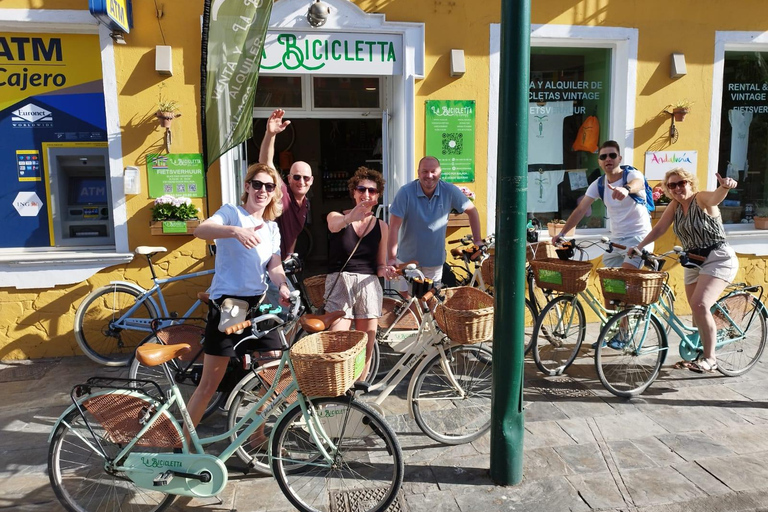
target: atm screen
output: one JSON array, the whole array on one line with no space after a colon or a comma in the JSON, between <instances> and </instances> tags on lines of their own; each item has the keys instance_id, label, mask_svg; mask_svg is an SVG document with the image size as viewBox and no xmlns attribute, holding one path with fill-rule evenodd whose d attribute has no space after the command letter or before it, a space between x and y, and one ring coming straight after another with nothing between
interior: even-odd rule
<instances>
[{"instance_id":1,"label":"atm screen","mask_svg":"<svg viewBox=\"0 0 768 512\"><path fill-rule=\"evenodd\" d=\"M69 178L69 205L76 205L107 204L108 202L107 198L106 177L93 177L73 176Z\"/></svg>"}]
</instances>

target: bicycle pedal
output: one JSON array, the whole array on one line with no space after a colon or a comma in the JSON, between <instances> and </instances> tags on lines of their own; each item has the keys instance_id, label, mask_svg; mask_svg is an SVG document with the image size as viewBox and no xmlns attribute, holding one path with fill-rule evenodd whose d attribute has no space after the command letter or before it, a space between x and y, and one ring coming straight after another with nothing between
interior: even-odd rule
<instances>
[{"instance_id":1,"label":"bicycle pedal","mask_svg":"<svg viewBox=\"0 0 768 512\"><path fill-rule=\"evenodd\" d=\"M168 485L171 481L174 475L172 471L168 470L168 471L162 473L156 476L153 480L153 486L163 486Z\"/></svg>"}]
</instances>

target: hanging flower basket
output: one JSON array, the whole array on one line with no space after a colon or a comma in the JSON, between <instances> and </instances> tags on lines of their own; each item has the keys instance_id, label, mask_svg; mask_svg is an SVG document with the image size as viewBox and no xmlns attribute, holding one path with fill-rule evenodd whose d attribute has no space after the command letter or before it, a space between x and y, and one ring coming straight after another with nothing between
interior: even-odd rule
<instances>
[{"instance_id":1,"label":"hanging flower basket","mask_svg":"<svg viewBox=\"0 0 768 512\"><path fill-rule=\"evenodd\" d=\"M156 116L159 120L162 128L170 128L172 120L176 118L181 116L181 114L177 112L169 112L157 111Z\"/></svg>"},{"instance_id":2,"label":"hanging flower basket","mask_svg":"<svg viewBox=\"0 0 768 512\"><path fill-rule=\"evenodd\" d=\"M685 108L677 108L673 109L673 115L676 122L680 122L684 121L685 117L689 113L689 109Z\"/></svg>"},{"instance_id":3,"label":"hanging flower basket","mask_svg":"<svg viewBox=\"0 0 768 512\"><path fill-rule=\"evenodd\" d=\"M152 235L183 235L192 234L195 228L199 225L198 210L192 203L191 199L186 197L174 197L167 194L156 199L152 208L152 220L150 223L150 230Z\"/></svg>"},{"instance_id":4,"label":"hanging flower basket","mask_svg":"<svg viewBox=\"0 0 768 512\"><path fill-rule=\"evenodd\" d=\"M198 219L182 221L150 221L150 231L152 235L192 235L197 226L201 223Z\"/></svg>"}]
</instances>

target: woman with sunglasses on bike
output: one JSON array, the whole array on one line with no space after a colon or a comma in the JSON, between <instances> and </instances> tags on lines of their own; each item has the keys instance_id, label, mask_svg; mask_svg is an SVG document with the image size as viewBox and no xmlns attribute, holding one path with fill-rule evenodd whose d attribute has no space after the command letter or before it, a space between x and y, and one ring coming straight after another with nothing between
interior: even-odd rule
<instances>
[{"instance_id":1,"label":"woman with sunglasses on bike","mask_svg":"<svg viewBox=\"0 0 768 512\"><path fill-rule=\"evenodd\" d=\"M330 327L335 331L353 329L367 333L366 364L361 377L366 378L376 337L378 319L381 315L383 295L379 277L391 278L395 268L386 266L386 255L388 227L385 222L376 218L372 210L377 204L384 187L385 181L380 172L360 166L348 183L350 194L355 202L354 208L338 212L330 212L326 218L331 233L329 255L329 272L325 284L326 311L345 311L345 316Z\"/></svg>"},{"instance_id":2,"label":"woman with sunglasses on bike","mask_svg":"<svg viewBox=\"0 0 768 512\"><path fill-rule=\"evenodd\" d=\"M230 358L251 350L271 350L281 348L278 335L266 336L258 341L258 345L237 346L237 354L234 347L247 333L227 335L219 329L222 302L229 297L247 302L250 308L258 305L267 289L267 277L279 286L280 297L283 305L288 305L289 292L280 257L280 233L275 220L282 212L280 177L275 169L263 164L254 164L248 168L241 206L226 204L197 227L194 233L195 237L216 243L215 273L209 291L212 304L209 313L205 332L203 373L199 384L187 405L193 424L198 424L208 403L224 377Z\"/></svg>"},{"instance_id":3,"label":"woman with sunglasses on bike","mask_svg":"<svg viewBox=\"0 0 768 512\"><path fill-rule=\"evenodd\" d=\"M684 279L686 295L692 311L693 321L699 331L704 349L703 356L689 366L691 370L701 372L712 372L717 369L715 350L716 334L715 322L710 310L727 285L735 279L738 269L738 260L733 249L728 245L718 205L726 198L729 190L737 187L737 182L730 177L722 178L719 174L715 175L719 185L714 191L698 191L698 179L695 175L681 168L674 168L667 172L661 186L665 194L672 199L665 212L651 231L637 246L630 249L630 253L639 253L648 244L657 239L674 224L673 229L685 251L707 258L699 267L685 269Z\"/></svg>"}]
</instances>

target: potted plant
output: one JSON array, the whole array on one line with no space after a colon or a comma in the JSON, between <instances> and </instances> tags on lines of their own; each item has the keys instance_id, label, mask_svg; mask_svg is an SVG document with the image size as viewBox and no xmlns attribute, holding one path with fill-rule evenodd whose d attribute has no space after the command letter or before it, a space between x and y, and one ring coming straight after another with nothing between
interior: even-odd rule
<instances>
[{"instance_id":1,"label":"potted plant","mask_svg":"<svg viewBox=\"0 0 768 512\"><path fill-rule=\"evenodd\" d=\"M763 230L768 229L768 206L758 206L756 209L755 214L753 218L755 229L761 229Z\"/></svg>"},{"instance_id":2,"label":"potted plant","mask_svg":"<svg viewBox=\"0 0 768 512\"><path fill-rule=\"evenodd\" d=\"M162 128L170 128L172 119L182 116L178 109L178 101L164 98L162 92L162 88L164 84L160 84L160 90L158 102L158 109L155 114L159 119Z\"/></svg>"},{"instance_id":3,"label":"potted plant","mask_svg":"<svg viewBox=\"0 0 768 512\"><path fill-rule=\"evenodd\" d=\"M655 209L652 213L652 218L660 218L663 214L667 206L670 202L670 198L665 195L663 190L660 184L655 186L652 190L652 195L655 205Z\"/></svg>"},{"instance_id":4,"label":"potted plant","mask_svg":"<svg viewBox=\"0 0 768 512\"><path fill-rule=\"evenodd\" d=\"M191 199L187 197L174 197L167 194L156 199L152 208L152 221L150 225L152 235L165 234L190 234L199 224L197 207L193 205Z\"/></svg>"},{"instance_id":5,"label":"potted plant","mask_svg":"<svg viewBox=\"0 0 768 512\"><path fill-rule=\"evenodd\" d=\"M687 114L690 112L693 102L689 100L682 100L673 105L672 113L676 122L682 122Z\"/></svg>"},{"instance_id":6,"label":"potted plant","mask_svg":"<svg viewBox=\"0 0 768 512\"><path fill-rule=\"evenodd\" d=\"M567 221L560 219L554 219L547 223L548 232L551 238L560 233ZM574 236L575 232L575 227L565 233L561 233L563 237L570 237Z\"/></svg>"}]
</instances>

